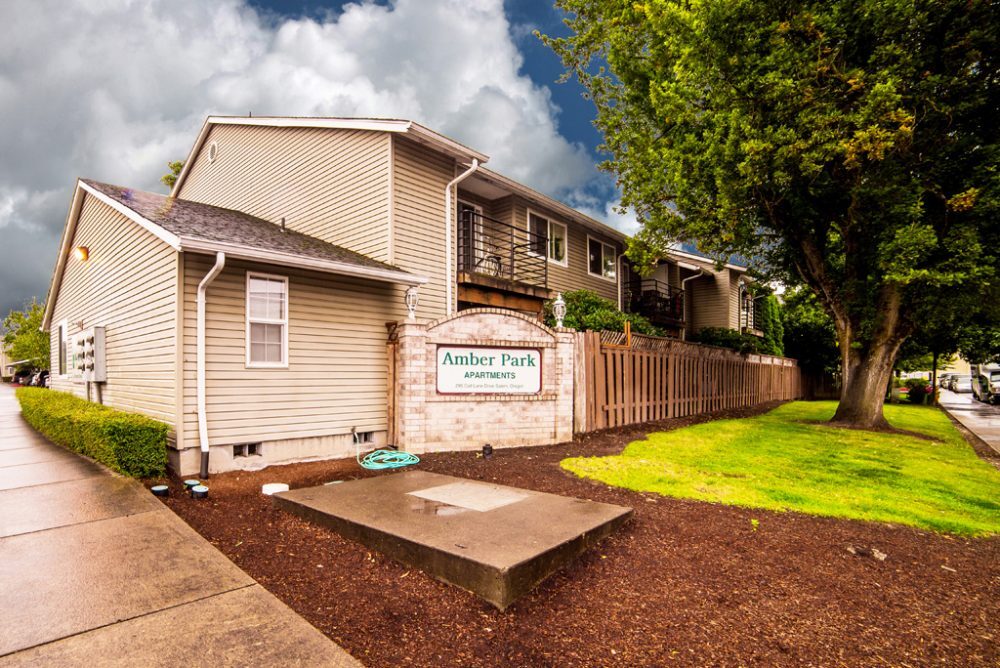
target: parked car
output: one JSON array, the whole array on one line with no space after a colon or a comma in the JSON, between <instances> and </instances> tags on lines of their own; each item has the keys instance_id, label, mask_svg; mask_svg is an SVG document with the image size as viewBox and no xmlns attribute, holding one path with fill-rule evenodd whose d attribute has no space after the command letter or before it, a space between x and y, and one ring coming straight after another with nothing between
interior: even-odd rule
<instances>
[{"instance_id":1,"label":"parked car","mask_svg":"<svg viewBox=\"0 0 1000 668\"><path fill-rule=\"evenodd\" d=\"M1000 370L989 370L983 369L972 384L972 391L976 399L985 402L993 404L1000 403Z\"/></svg>"},{"instance_id":2,"label":"parked car","mask_svg":"<svg viewBox=\"0 0 1000 668\"><path fill-rule=\"evenodd\" d=\"M938 386L947 389L949 385L952 378L958 374L951 373L943 373L938 378Z\"/></svg>"},{"instance_id":3,"label":"parked car","mask_svg":"<svg viewBox=\"0 0 1000 668\"><path fill-rule=\"evenodd\" d=\"M950 387L951 390L957 393L972 393L972 377L963 375L954 378Z\"/></svg>"}]
</instances>

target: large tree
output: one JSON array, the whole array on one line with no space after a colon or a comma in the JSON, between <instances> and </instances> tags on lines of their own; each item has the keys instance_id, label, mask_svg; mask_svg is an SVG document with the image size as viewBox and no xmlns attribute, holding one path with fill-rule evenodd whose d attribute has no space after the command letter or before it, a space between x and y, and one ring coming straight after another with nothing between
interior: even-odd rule
<instances>
[{"instance_id":1,"label":"large tree","mask_svg":"<svg viewBox=\"0 0 1000 668\"><path fill-rule=\"evenodd\" d=\"M736 252L811 288L836 324L844 386L835 421L868 428L884 427L883 396L899 348L914 329L913 308L928 296L973 291L997 282L998 170L1000 4L983 0L558 0L572 33L566 38L545 38L584 85L598 108L597 122L627 206L635 209L644 227L630 255L644 265L672 239L692 240L719 258Z\"/></svg>"},{"instance_id":2,"label":"large tree","mask_svg":"<svg viewBox=\"0 0 1000 668\"><path fill-rule=\"evenodd\" d=\"M2 322L2 342L11 358L17 361L26 360L25 365L38 369L48 369L50 364L50 341L48 333L42 331L41 327L44 313L44 305L34 300L26 304L23 310L11 310Z\"/></svg>"}]
</instances>

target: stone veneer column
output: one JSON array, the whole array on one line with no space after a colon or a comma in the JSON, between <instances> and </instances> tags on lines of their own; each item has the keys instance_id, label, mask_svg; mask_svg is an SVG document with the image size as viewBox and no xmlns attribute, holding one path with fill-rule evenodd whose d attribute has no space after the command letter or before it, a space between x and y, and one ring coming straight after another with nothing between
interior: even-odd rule
<instances>
[{"instance_id":1,"label":"stone veneer column","mask_svg":"<svg viewBox=\"0 0 1000 668\"><path fill-rule=\"evenodd\" d=\"M422 323L413 323L407 322L398 326L396 333L397 338L396 359L396 408L398 431L397 445L399 449L418 454L423 453L425 440L427 385L431 375L427 365L426 325Z\"/></svg>"}]
</instances>

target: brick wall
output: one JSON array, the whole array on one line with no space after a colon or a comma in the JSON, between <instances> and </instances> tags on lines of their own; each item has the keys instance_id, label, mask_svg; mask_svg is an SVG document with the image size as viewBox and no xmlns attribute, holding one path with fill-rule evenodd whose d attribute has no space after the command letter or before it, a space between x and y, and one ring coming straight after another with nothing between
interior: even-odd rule
<instances>
[{"instance_id":1,"label":"brick wall","mask_svg":"<svg viewBox=\"0 0 1000 668\"><path fill-rule=\"evenodd\" d=\"M553 331L533 318L502 309L481 308L468 310L451 317L429 323L407 322L397 327L392 343L395 357L394 418L395 442L401 449L416 453L450 450L479 449L486 443L499 447L552 444L571 440L573 431L574 331L565 329ZM535 348L541 352L542 390L537 394L444 395L437 392L436 363L438 345L452 345Z\"/></svg>"}]
</instances>

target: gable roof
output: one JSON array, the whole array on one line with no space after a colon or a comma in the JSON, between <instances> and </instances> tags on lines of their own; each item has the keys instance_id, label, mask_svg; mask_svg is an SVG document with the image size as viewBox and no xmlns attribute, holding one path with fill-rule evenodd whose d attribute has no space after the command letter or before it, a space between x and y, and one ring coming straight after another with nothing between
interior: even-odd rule
<instances>
[{"instance_id":1,"label":"gable roof","mask_svg":"<svg viewBox=\"0 0 1000 668\"><path fill-rule=\"evenodd\" d=\"M48 295L42 329L50 328L52 314L80 211L84 194L88 194L114 209L179 252L224 253L229 257L407 285L422 285L428 279L311 236L285 229L274 223L239 211L88 180L79 180L77 186Z\"/></svg>"}]
</instances>

